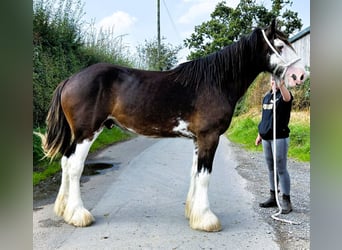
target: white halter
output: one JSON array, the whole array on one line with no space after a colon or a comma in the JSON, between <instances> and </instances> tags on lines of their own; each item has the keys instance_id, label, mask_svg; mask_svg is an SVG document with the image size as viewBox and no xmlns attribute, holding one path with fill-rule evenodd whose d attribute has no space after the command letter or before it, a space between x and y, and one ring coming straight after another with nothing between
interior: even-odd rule
<instances>
[{"instance_id":1,"label":"white halter","mask_svg":"<svg viewBox=\"0 0 342 250\"><path fill-rule=\"evenodd\" d=\"M282 74L281 77L283 79L288 68L292 65L302 59L299 57L289 62L286 61L278 52L272 45L266 35L264 30L262 28L262 33L264 37L265 40L269 46L278 58L282 60L282 61L286 64L284 65L285 69ZM277 70L279 66L278 64L275 69L273 71L273 76Z\"/></svg>"}]
</instances>

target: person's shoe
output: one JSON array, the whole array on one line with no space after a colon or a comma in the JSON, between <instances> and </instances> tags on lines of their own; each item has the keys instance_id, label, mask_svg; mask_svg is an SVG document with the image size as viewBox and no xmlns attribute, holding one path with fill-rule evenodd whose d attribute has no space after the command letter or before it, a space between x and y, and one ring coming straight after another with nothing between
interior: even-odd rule
<instances>
[{"instance_id":1,"label":"person's shoe","mask_svg":"<svg viewBox=\"0 0 342 250\"><path fill-rule=\"evenodd\" d=\"M282 214L287 214L291 212L292 210L292 206L290 198L290 195L287 195L283 194L282 205Z\"/></svg>"},{"instance_id":2,"label":"person's shoe","mask_svg":"<svg viewBox=\"0 0 342 250\"><path fill-rule=\"evenodd\" d=\"M275 195L275 191L271 190L270 191L270 198L264 202L263 203L259 203L259 206L264 208L273 207L277 207L277 205Z\"/></svg>"}]
</instances>

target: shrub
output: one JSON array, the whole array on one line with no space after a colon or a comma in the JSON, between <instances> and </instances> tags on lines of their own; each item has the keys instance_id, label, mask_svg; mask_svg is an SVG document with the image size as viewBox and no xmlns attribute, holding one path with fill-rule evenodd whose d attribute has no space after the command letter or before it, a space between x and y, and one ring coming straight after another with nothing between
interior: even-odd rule
<instances>
[{"instance_id":1,"label":"shrub","mask_svg":"<svg viewBox=\"0 0 342 250\"><path fill-rule=\"evenodd\" d=\"M83 4L78 0L35 0L33 7L33 117L34 127L44 126L47 112L53 92L58 84L76 72L92 64L100 62L106 62L124 65L131 65L127 50L122 42L122 36L114 37L113 31L105 31L97 32L93 27L85 27L93 33L85 32L84 24L82 20L83 16Z\"/></svg>"}]
</instances>

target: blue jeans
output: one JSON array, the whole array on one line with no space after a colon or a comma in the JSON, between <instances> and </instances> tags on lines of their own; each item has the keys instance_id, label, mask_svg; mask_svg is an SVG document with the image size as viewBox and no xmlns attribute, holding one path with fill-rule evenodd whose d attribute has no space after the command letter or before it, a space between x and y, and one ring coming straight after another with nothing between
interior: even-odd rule
<instances>
[{"instance_id":1,"label":"blue jeans","mask_svg":"<svg viewBox=\"0 0 342 250\"><path fill-rule=\"evenodd\" d=\"M277 182L280 183L280 190L283 194L290 195L290 177L287 168L287 157L289 142L289 138L282 138L280 139L276 139L276 146L277 152L276 156L277 160ZM262 140L263 149L267 166L268 166L269 180L271 190L275 191L274 178L274 169L273 164L274 166L273 155L273 140Z\"/></svg>"}]
</instances>

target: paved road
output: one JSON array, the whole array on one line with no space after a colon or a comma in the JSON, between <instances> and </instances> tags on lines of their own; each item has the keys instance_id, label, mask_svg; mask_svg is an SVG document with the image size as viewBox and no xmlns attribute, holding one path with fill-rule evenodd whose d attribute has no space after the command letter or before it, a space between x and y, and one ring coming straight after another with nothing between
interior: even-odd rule
<instances>
[{"instance_id":1,"label":"paved road","mask_svg":"<svg viewBox=\"0 0 342 250\"><path fill-rule=\"evenodd\" d=\"M115 163L116 168L106 171L101 175L84 178L81 189L84 203L94 216L97 221L92 226L84 228L76 228L65 223L53 213L53 204L43 205L34 209L33 216L33 249L279 249L273 228L265 222L253 209L252 205L253 199L252 194L246 190L246 182L237 172L233 153L226 138L221 136L220 142L214 162L213 172L209 189L209 198L212 209L220 219L223 228L222 232L212 233L201 232L192 230L184 216L185 200L188 189L193 146L191 140L183 139L165 139L159 140L140 137L128 142L114 145L91 159Z\"/></svg>"}]
</instances>

